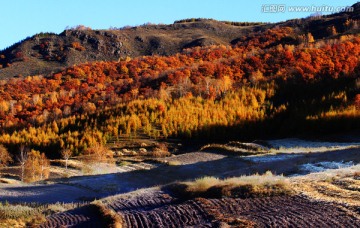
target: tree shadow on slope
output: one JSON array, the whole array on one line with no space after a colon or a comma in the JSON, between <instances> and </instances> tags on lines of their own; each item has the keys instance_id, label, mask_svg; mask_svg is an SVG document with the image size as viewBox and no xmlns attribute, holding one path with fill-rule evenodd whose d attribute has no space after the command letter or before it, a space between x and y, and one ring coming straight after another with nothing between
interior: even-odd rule
<instances>
[{"instance_id":1,"label":"tree shadow on slope","mask_svg":"<svg viewBox=\"0 0 360 228\"><path fill-rule=\"evenodd\" d=\"M337 111L352 104L352 100L359 91L356 87L354 78L342 78L338 79L328 79L310 83L300 82L278 82L275 95L269 100L274 107L287 106L284 110L275 114L268 110L267 115L264 119L256 121L246 120L231 126L218 125L206 126L196 131L191 132L191 142L184 140L185 144L202 143L227 142L231 140L241 140L252 141L256 139L270 139L282 137L312 137L316 138L328 134L341 133L350 131L360 129L360 118L354 116L336 115L330 118L316 118L331 110Z\"/></svg>"}]
</instances>

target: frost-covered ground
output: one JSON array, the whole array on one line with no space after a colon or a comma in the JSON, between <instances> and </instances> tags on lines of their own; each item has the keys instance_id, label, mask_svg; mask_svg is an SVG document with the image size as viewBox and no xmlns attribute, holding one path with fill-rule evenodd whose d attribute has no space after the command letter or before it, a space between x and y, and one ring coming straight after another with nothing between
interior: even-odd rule
<instances>
[{"instance_id":1,"label":"frost-covered ground","mask_svg":"<svg viewBox=\"0 0 360 228\"><path fill-rule=\"evenodd\" d=\"M263 154L247 156L242 156L242 159L258 163L280 161L303 156L299 154L321 152L325 152L350 149L360 148L360 143L354 142L349 142L345 143L341 142L329 142L311 141L303 140L295 138L286 138L288 139L270 140L266 141L270 147L269 152L263 156ZM305 167L309 167L309 172L312 165L314 170L320 169L320 167L342 167L339 162L328 163L320 164L309 164Z\"/></svg>"},{"instance_id":2,"label":"frost-covered ground","mask_svg":"<svg viewBox=\"0 0 360 228\"><path fill-rule=\"evenodd\" d=\"M295 138L288 138L286 139L272 140L268 140L267 143L272 147L270 152L293 153L316 152L325 152L337 150L341 150L355 148L360 148L360 142L331 142L311 141L303 140Z\"/></svg>"},{"instance_id":3,"label":"frost-covered ground","mask_svg":"<svg viewBox=\"0 0 360 228\"><path fill-rule=\"evenodd\" d=\"M273 154L269 154L271 155L263 155L245 156L241 157L245 160L252 161L252 162L261 163L270 162L286 160L290 158L300 157L301 155L282 154L275 155Z\"/></svg>"},{"instance_id":4,"label":"frost-covered ground","mask_svg":"<svg viewBox=\"0 0 360 228\"><path fill-rule=\"evenodd\" d=\"M223 155L214 153L204 152L189 152L191 153L187 153L174 156L170 157L156 159L164 163L174 164L179 165L187 165L194 164L200 162L206 162L218 160L225 158L227 156Z\"/></svg>"},{"instance_id":5,"label":"frost-covered ground","mask_svg":"<svg viewBox=\"0 0 360 228\"><path fill-rule=\"evenodd\" d=\"M333 162L326 161L322 162L314 163L309 163L301 165L300 167L300 171L310 172L311 173L316 172L320 172L325 171L331 169L336 169L345 168L349 167L354 166L354 162L351 161L347 162Z\"/></svg>"},{"instance_id":6,"label":"frost-covered ground","mask_svg":"<svg viewBox=\"0 0 360 228\"><path fill-rule=\"evenodd\" d=\"M289 178L293 186L294 190L301 194L316 200L340 203L343 205L354 206L359 209L360 203L360 187L359 182L360 164L356 165L352 165L351 162L344 162L340 164L332 164L328 163L323 164L326 168L322 170L325 167L319 168L315 168L312 166L306 166L314 171L306 175L295 175ZM358 212L356 212L356 216L358 216Z\"/></svg>"},{"instance_id":7,"label":"frost-covered ground","mask_svg":"<svg viewBox=\"0 0 360 228\"><path fill-rule=\"evenodd\" d=\"M263 155L243 156L242 159L253 162L259 165L264 164L273 164L278 163L285 167L290 160L295 161L295 166L292 172L291 176L303 175L311 173L321 172L329 170L351 167L359 163L359 157L356 153L360 153L360 143L356 142L330 142L310 141L293 138L288 139L272 140L267 141L270 148L268 154ZM349 151L353 151L350 154Z\"/></svg>"},{"instance_id":8,"label":"frost-covered ground","mask_svg":"<svg viewBox=\"0 0 360 228\"><path fill-rule=\"evenodd\" d=\"M353 164L350 162L344 162L340 164L325 164L328 168L323 168L322 170L318 169L315 169L319 171L316 171L312 172L306 175L295 175L290 178L293 180L305 180L303 179L310 180L326 180L330 178L330 177L334 177L341 178L349 176L356 176L360 171L360 164ZM329 168L330 165L333 168Z\"/></svg>"}]
</instances>

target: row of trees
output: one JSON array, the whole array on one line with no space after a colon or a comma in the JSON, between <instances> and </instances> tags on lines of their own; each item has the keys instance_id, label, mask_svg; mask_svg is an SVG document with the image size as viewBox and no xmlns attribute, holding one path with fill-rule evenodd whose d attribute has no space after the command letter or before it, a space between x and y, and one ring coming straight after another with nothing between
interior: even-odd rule
<instances>
[{"instance_id":1,"label":"row of trees","mask_svg":"<svg viewBox=\"0 0 360 228\"><path fill-rule=\"evenodd\" d=\"M31 182L48 179L50 172L50 160L46 157L45 153L41 153L40 151L32 149L30 150L23 145L20 146L15 161L14 160L11 155L8 151L4 146L0 144L0 169L12 163L18 163L20 170L19 176L21 181L26 182ZM84 162L84 165L93 165L99 163L113 163L114 161L112 152L104 146L99 144L87 149L84 154L80 159L80 161ZM67 173L68 167L68 163L73 154L72 150L66 149L61 150L61 155L65 163L65 168Z\"/></svg>"},{"instance_id":2,"label":"row of trees","mask_svg":"<svg viewBox=\"0 0 360 228\"><path fill-rule=\"evenodd\" d=\"M154 98L142 100L138 99L125 103L118 104L114 107L95 111L97 112L78 115L73 115L67 118L63 118L37 127L31 127L10 133L0 134L0 143L13 147L20 144L24 144L47 151L56 151L60 152L59 149L67 149L77 154L81 153L92 147L105 144L108 139L121 137L134 138L140 135L146 135L154 138L174 136L181 137L191 137L193 132L202 130L208 126L215 125L223 125L227 126L234 125L247 121L254 121L264 119L268 113L276 111L274 107L270 107L266 100L274 94L273 88L250 88L244 87L236 92L228 92L221 100L212 100L199 97L194 97L190 95L177 99L171 99L163 100Z\"/></svg>"},{"instance_id":3,"label":"row of trees","mask_svg":"<svg viewBox=\"0 0 360 228\"><path fill-rule=\"evenodd\" d=\"M30 182L39 180L43 180L48 178L50 171L50 163L45 154L40 152L36 150L28 150L25 146L21 146L19 150L19 154L16 159L20 166L20 177L21 181ZM13 161L12 157L4 146L0 144L0 167L6 166Z\"/></svg>"},{"instance_id":4,"label":"row of trees","mask_svg":"<svg viewBox=\"0 0 360 228\"><path fill-rule=\"evenodd\" d=\"M290 112L289 121L299 118L316 119L345 116L358 116L359 114L354 107L348 97L352 90L349 86L349 91L332 92L331 94L318 97L322 92L326 94L326 85L320 86L314 86L314 91L300 94L301 90L297 92L290 88L287 94L276 97L277 92L275 83L250 87L246 86L234 91L229 91L221 99L213 100L189 95L181 98L164 100L152 98L143 100L137 99L130 102L122 103L112 108L97 110L93 113L75 115L35 127L0 135L0 143L13 147L20 144L24 144L47 151L58 152L60 157L60 150L72 151L77 155L97 146L103 145L110 139L124 137L132 139L141 136L156 138L176 137L183 138L216 138L217 132L211 129L218 126L227 127L239 127L238 134L245 134L241 130L241 126L248 123L265 122L283 113ZM332 115L324 114L331 110ZM246 132L250 138L252 133ZM296 94L291 98L289 94ZM355 110L350 112L347 110Z\"/></svg>"}]
</instances>

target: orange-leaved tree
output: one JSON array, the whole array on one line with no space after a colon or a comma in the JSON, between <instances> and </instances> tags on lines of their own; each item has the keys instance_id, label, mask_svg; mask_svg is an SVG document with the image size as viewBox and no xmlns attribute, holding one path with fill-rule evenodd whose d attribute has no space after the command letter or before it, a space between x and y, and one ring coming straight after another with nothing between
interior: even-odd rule
<instances>
[{"instance_id":1,"label":"orange-leaved tree","mask_svg":"<svg viewBox=\"0 0 360 228\"><path fill-rule=\"evenodd\" d=\"M6 148L2 145L0 145L0 167L5 166L10 162L12 161L12 159L9 153Z\"/></svg>"},{"instance_id":2,"label":"orange-leaved tree","mask_svg":"<svg viewBox=\"0 0 360 228\"><path fill-rule=\"evenodd\" d=\"M355 97L355 107L360 110L360 94L357 94Z\"/></svg>"},{"instance_id":3,"label":"orange-leaved tree","mask_svg":"<svg viewBox=\"0 0 360 228\"><path fill-rule=\"evenodd\" d=\"M41 180L43 180L49 177L50 171L50 162L46 157L44 153L40 153L39 151L35 150L31 150L28 155L28 158L25 164L25 181L30 182Z\"/></svg>"},{"instance_id":4,"label":"orange-leaved tree","mask_svg":"<svg viewBox=\"0 0 360 228\"><path fill-rule=\"evenodd\" d=\"M84 161L90 163L112 163L114 162L113 155L112 151L105 147L105 146L98 144L95 145L86 149L85 154Z\"/></svg>"}]
</instances>

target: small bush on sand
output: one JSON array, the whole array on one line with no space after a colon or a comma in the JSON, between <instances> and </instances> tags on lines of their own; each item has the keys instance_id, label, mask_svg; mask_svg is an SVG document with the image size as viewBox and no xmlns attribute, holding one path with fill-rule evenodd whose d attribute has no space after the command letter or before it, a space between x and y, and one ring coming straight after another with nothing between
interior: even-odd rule
<instances>
[{"instance_id":1,"label":"small bush on sand","mask_svg":"<svg viewBox=\"0 0 360 228\"><path fill-rule=\"evenodd\" d=\"M85 154L82 158L83 161L87 163L114 163L115 161L113 157L113 152L106 147L100 144L97 144L87 149L84 153Z\"/></svg>"},{"instance_id":2,"label":"small bush on sand","mask_svg":"<svg viewBox=\"0 0 360 228\"><path fill-rule=\"evenodd\" d=\"M12 162L12 160L11 156L7 150L3 145L0 145L0 167L6 166L8 163Z\"/></svg>"},{"instance_id":3,"label":"small bush on sand","mask_svg":"<svg viewBox=\"0 0 360 228\"><path fill-rule=\"evenodd\" d=\"M193 182L187 182L187 191L192 192L204 192L208 190L208 189L221 183L221 180L215 177L204 177L197 179Z\"/></svg>"},{"instance_id":4,"label":"small bush on sand","mask_svg":"<svg viewBox=\"0 0 360 228\"><path fill-rule=\"evenodd\" d=\"M353 178L357 180L360 180L360 172L356 172L353 174Z\"/></svg>"},{"instance_id":5,"label":"small bush on sand","mask_svg":"<svg viewBox=\"0 0 360 228\"><path fill-rule=\"evenodd\" d=\"M100 215L102 223L103 223L104 227L117 228L122 228L123 221L120 215L105 206L100 202L98 201L93 202L91 205L98 214Z\"/></svg>"},{"instance_id":6,"label":"small bush on sand","mask_svg":"<svg viewBox=\"0 0 360 228\"><path fill-rule=\"evenodd\" d=\"M180 161L174 160L173 161L169 161L165 164L168 164L170 166L178 166L182 164Z\"/></svg>"},{"instance_id":7,"label":"small bush on sand","mask_svg":"<svg viewBox=\"0 0 360 228\"><path fill-rule=\"evenodd\" d=\"M159 143L154 150L152 154L155 157L166 157L171 155L167 148L166 144L162 143Z\"/></svg>"},{"instance_id":8,"label":"small bush on sand","mask_svg":"<svg viewBox=\"0 0 360 228\"><path fill-rule=\"evenodd\" d=\"M180 197L191 198L197 197L214 198L230 197L237 198L265 197L270 196L291 194L292 191L288 182L285 177L273 175L271 172L267 172L262 175L256 174L256 175L236 177L222 180L214 177L205 177L197 179L192 182L184 182L175 184L168 186L172 192Z\"/></svg>"}]
</instances>

